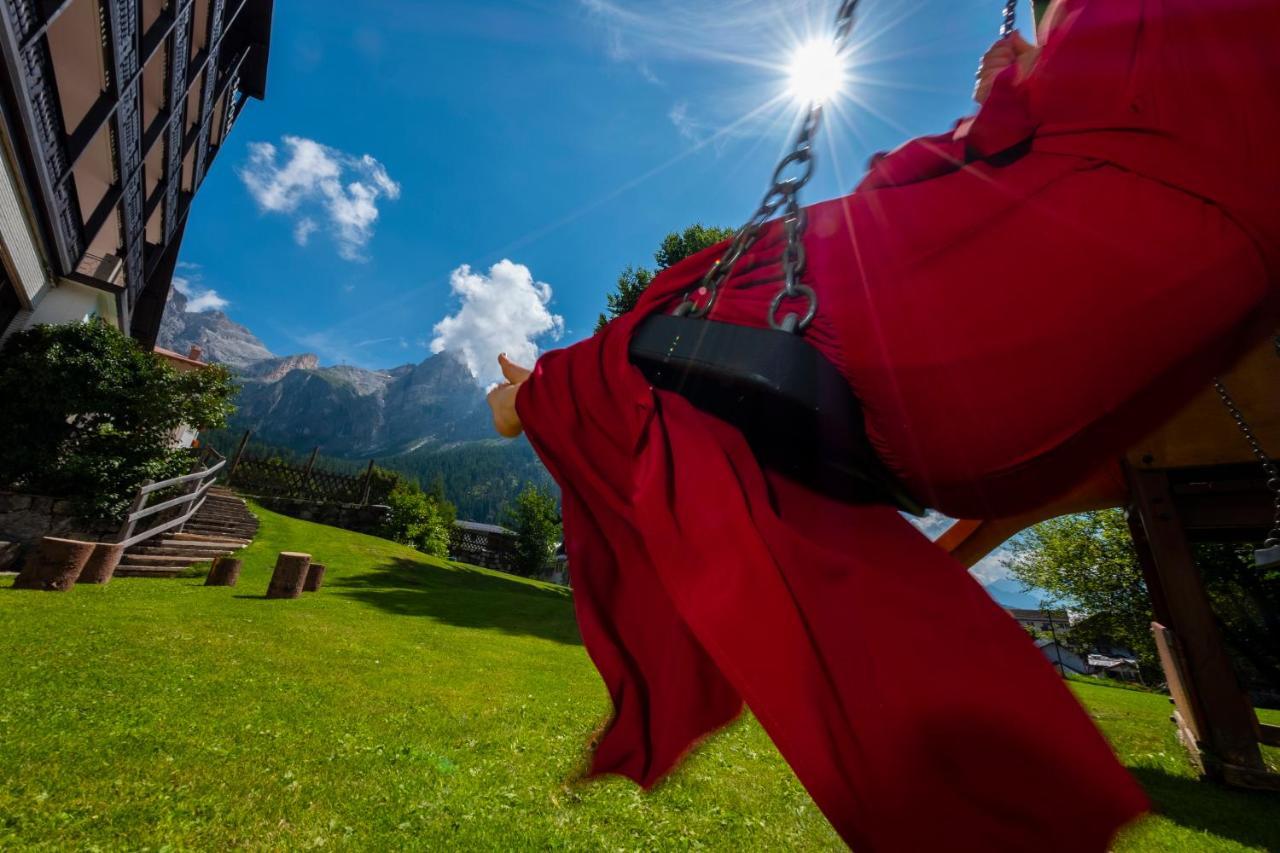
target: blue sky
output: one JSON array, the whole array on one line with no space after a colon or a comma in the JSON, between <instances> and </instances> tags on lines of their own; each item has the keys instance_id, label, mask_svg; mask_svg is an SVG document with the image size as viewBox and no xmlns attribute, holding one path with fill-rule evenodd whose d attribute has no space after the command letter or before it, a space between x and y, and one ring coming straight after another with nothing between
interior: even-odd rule
<instances>
[{"instance_id":1,"label":"blue sky","mask_svg":"<svg viewBox=\"0 0 1280 853\"><path fill-rule=\"evenodd\" d=\"M276 4L267 99L247 107L196 200L187 229L180 274L205 307L221 305L278 353L317 352L323 362L385 367L425 358L432 343L479 352L500 343L528 356L588 335L614 280L625 265L647 263L663 234L696 221L736 226L754 210L798 108L784 98L785 63L796 41L830 19L835 3L725 0L527 0L447 2L282 0ZM839 194L854 185L869 154L920 133L940 131L969 111L973 70L998 30L1001 0L862 0L850 93L823 129L817 177L806 191L807 202Z\"/></svg>"}]
</instances>

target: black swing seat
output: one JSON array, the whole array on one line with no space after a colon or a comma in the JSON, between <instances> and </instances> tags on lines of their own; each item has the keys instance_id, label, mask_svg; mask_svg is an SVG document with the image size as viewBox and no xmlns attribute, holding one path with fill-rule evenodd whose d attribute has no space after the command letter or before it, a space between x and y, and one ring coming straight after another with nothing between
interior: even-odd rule
<instances>
[{"instance_id":1,"label":"black swing seat","mask_svg":"<svg viewBox=\"0 0 1280 853\"><path fill-rule=\"evenodd\" d=\"M657 313L644 320L634 332L629 349L630 360L654 386L684 396L692 405L737 427L743 433L760 463L828 496L851 503L887 503L919 516L925 509L882 464L867 438L861 404L839 371L798 334Z\"/></svg>"}]
</instances>

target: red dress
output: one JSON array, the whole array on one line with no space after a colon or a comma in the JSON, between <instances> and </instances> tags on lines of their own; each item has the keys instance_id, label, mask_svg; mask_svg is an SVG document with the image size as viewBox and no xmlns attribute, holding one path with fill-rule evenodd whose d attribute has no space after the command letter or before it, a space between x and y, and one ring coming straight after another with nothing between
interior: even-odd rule
<instances>
[{"instance_id":1,"label":"red dress","mask_svg":"<svg viewBox=\"0 0 1280 853\"><path fill-rule=\"evenodd\" d=\"M819 291L822 306L806 337L840 367L866 407L868 430L886 462L920 498L953 515L984 517L1039 506L1160 422L1276 319L1276 272L1280 255L1280 166L1270 143L1280 137L1280 103L1270 91L1280 72L1270 47L1280 41L1280 5L1268 0L1070 0L1027 82L1003 73L977 118L949 135L914 141L878 163L855 194L809 208L806 281ZM1145 798L1044 658L956 561L921 536L891 508L837 504L760 468L737 430L652 387L627 361L627 339L644 314L671 308L719 253L715 246L658 276L638 308L591 339L543 356L516 399L528 437L563 490L566 541L581 635L612 696L616 715L596 750L593 769L653 785L701 738L733 719L746 701L833 825L855 850L1104 850L1116 829L1145 809ZM777 285L778 228L759 241L713 312L716 319L759 326Z\"/></svg>"}]
</instances>

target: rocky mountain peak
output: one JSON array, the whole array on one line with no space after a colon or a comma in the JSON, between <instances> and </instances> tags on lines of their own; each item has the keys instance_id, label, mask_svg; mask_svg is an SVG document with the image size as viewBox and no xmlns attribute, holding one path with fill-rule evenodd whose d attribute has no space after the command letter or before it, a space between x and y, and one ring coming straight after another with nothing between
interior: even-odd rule
<instances>
[{"instance_id":1,"label":"rocky mountain peak","mask_svg":"<svg viewBox=\"0 0 1280 853\"><path fill-rule=\"evenodd\" d=\"M275 358L274 354L247 328L233 321L223 312L215 310L200 312L189 311L189 301L176 287L171 288L159 332L157 345L181 353L187 353L193 345L200 348L206 361L221 363L238 370L261 361Z\"/></svg>"}]
</instances>

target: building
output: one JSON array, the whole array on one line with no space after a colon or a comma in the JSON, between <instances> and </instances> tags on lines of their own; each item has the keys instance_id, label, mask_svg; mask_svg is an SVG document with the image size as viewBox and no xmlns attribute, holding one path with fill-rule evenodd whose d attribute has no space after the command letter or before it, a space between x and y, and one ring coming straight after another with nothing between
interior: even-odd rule
<instances>
[{"instance_id":1,"label":"building","mask_svg":"<svg viewBox=\"0 0 1280 853\"><path fill-rule=\"evenodd\" d=\"M1064 610L1039 610L1008 607L1004 609L1021 625L1038 633L1048 633L1054 635L1066 635L1070 630L1072 622L1069 612Z\"/></svg>"},{"instance_id":2,"label":"building","mask_svg":"<svg viewBox=\"0 0 1280 853\"><path fill-rule=\"evenodd\" d=\"M457 520L451 532L449 550L449 559L506 572L512 571L515 565L515 549L517 533L499 525Z\"/></svg>"},{"instance_id":3,"label":"building","mask_svg":"<svg viewBox=\"0 0 1280 853\"><path fill-rule=\"evenodd\" d=\"M1085 660L1079 655L1054 640L1047 638L1043 638L1035 641L1036 647L1040 650L1059 673L1064 676L1069 674L1086 675L1092 673Z\"/></svg>"},{"instance_id":4,"label":"building","mask_svg":"<svg viewBox=\"0 0 1280 853\"><path fill-rule=\"evenodd\" d=\"M34 324L72 322L98 315L149 347L154 346L192 200L248 98L264 98L273 0L6 0L0 4L0 270L0 336Z\"/></svg>"},{"instance_id":5,"label":"building","mask_svg":"<svg viewBox=\"0 0 1280 853\"><path fill-rule=\"evenodd\" d=\"M201 360L202 354L201 347L192 345L186 356L158 346L154 348L153 353L177 372L186 373L207 368L208 364ZM198 446L198 430L185 423L174 430L173 439L173 446L186 448Z\"/></svg>"},{"instance_id":6,"label":"building","mask_svg":"<svg viewBox=\"0 0 1280 853\"><path fill-rule=\"evenodd\" d=\"M1091 672L1095 674L1125 681L1141 681L1141 675L1136 659L1099 654L1089 654L1086 659Z\"/></svg>"}]
</instances>

